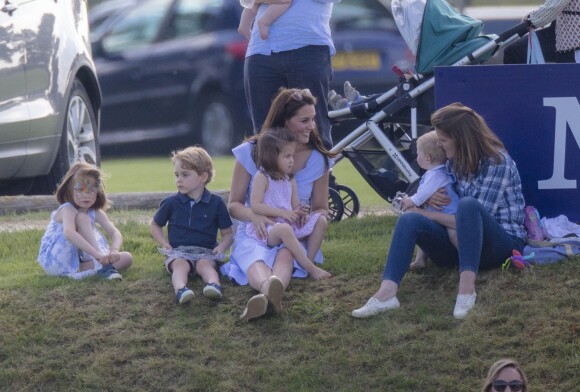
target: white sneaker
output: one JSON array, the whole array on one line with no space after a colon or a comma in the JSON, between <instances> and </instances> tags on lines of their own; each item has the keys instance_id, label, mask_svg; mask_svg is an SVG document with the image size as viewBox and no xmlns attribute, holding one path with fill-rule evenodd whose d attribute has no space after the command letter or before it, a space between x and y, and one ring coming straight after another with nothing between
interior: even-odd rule
<instances>
[{"instance_id":1,"label":"white sneaker","mask_svg":"<svg viewBox=\"0 0 580 392\"><path fill-rule=\"evenodd\" d=\"M458 294L457 297L455 306L453 314L456 319L462 319L466 317L470 310L474 307L477 296L475 292L472 294Z\"/></svg>"},{"instance_id":2,"label":"white sneaker","mask_svg":"<svg viewBox=\"0 0 580 392\"><path fill-rule=\"evenodd\" d=\"M352 316L356 318L365 318L373 316L391 309L399 308L400 304L397 298L394 297L386 301L381 301L374 297L371 297L363 307L356 309L352 311Z\"/></svg>"}]
</instances>

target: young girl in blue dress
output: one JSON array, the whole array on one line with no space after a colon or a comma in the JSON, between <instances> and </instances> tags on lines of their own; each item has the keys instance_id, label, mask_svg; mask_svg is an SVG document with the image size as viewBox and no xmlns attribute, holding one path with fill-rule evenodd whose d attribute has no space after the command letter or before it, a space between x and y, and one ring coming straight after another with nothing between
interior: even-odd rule
<instances>
[{"instance_id":1,"label":"young girl in blue dress","mask_svg":"<svg viewBox=\"0 0 580 392\"><path fill-rule=\"evenodd\" d=\"M323 236L317 235L311 236L316 225L325 225L320 219L321 213L307 213L308 206L301 206L296 183L292 173L296 140L295 135L285 128L273 128L261 133L257 142L257 165L259 169L253 179L251 190L250 201L251 208L254 213L271 217L275 223L266 225L267 237L261 239L253 223L248 224L246 228L247 235L257 239L269 247L275 247L283 243L300 265L315 279L330 277L329 273L315 265L313 261L322 243ZM306 254L300 242L301 239L307 239Z\"/></svg>"},{"instance_id":2,"label":"young girl in blue dress","mask_svg":"<svg viewBox=\"0 0 580 392\"><path fill-rule=\"evenodd\" d=\"M121 280L122 276L118 273L116 269L127 269L132 263L132 255L128 252L120 252L123 240L121 233L107 217L105 210L108 206L108 201L105 194L101 171L96 167L87 163L78 162L71 167L56 191L56 197L60 205L58 209L52 212L50 221L41 242L39 254L37 260L41 266L48 275L63 276L78 279L97 274L109 280ZM106 232L111 242L110 246L100 230L96 226L96 222Z\"/></svg>"}]
</instances>

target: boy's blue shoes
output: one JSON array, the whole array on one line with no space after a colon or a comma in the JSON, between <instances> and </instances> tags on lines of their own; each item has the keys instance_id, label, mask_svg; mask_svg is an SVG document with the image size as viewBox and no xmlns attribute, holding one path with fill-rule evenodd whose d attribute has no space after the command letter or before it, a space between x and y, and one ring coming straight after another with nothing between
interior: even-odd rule
<instances>
[{"instance_id":1,"label":"boy's blue shoes","mask_svg":"<svg viewBox=\"0 0 580 392\"><path fill-rule=\"evenodd\" d=\"M109 280L122 280L122 275L118 273L114 266L111 264L104 266L97 272L97 276Z\"/></svg>"},{"instance_id":2,"label":"boy's blue shoes","mask_svg":"<svg viewBox=\"0 0 580 392\"><path fill-rule=\"evenodd\" d=\"M208 298L213 299L221 299L222 297L221 286L215 283L209 283L204 287L203 291L203 295Z\"/></svg>"},{"instance_id":3,"label":"boy's blue shoes","mask_svg":"<svg viewBox=\"0 0 580 392\"><path fill-rule=\"evenodd\" d=\"M188 288L184 286L183 288L179 289L176 295L177 303L182 304L186 303L190 301L194 298L195 295L193 291Z\"/></svg>"}]
</instances>

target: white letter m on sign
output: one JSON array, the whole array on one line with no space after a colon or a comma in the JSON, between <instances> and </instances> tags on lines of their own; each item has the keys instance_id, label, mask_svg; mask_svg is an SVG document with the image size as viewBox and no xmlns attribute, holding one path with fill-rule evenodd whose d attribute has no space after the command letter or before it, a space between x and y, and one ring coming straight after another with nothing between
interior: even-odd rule
<instances>
[{"instance_id":1,"label":"white letter m on sign","mask_svg":"<svg viewBox=\"0 0 580 392\"><path fill-rule=\"evenodd\" d=\"M546 180L538 181L538 189L573 189L577 188L577 184L576 180L568 179L564 178L564 173L566 158L566 132L568 124L578 146L580 148L580 104L576 97L560 97L556 98L544 98L544 106L550 106L556 109L555 131L554 154L554 160L552 177Z\"/></svg>"}]
</instances>

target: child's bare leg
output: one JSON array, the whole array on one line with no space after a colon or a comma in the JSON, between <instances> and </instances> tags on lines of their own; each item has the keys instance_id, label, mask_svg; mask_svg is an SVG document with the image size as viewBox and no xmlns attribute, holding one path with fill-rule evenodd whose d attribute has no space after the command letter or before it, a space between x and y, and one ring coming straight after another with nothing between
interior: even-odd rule
<instances>
[{"instance_id":1,"label":"child's bare leg","mask_svg":"<svg viewBox=\"0 0 580 392\"><path fill-rule=\"evenodd\" d=\"M219 278L218 273L216 269L216 265L215 261L208 259L199 259L196 264L196 272L202 279L206 284L209 283L219 284Z\"/></svg>"},{"instance_id":2,"label":"child's bare leg","mask_svg":"<svg viewBox=\"0 0 580 392\"><path fill-rule=\"evenodd\" d=\"M266 24L268 23L264 21L264 18L260 18L257 20L257 24L259 32L260 38L264 40L268 38L269 34L270 24Z\"/></svg>"},{"instance_id":3,"label":"child's bare leg","mask_svg":"<svg viewBox=\"0 0 580 392\"><path fill-rule=\"evenodd\" d=\"M326 231L328 223L324 216L320 215L313 229L312 233L308 236L307 243L307 256L310 260L314 260L315 257L322 244Z\"/></svg>"},{"instance_id":4,"label":"child's bare leg","mask_svg":"<svg viewBox=\"0 0 580 392\"><path fill-rule=\"evenodd\" d=\"M292 254L298 263L316 280L328 278L332 275L331 274L316 266L307 256L304 252L304 249L294 234L290 225L286 224L277 224L271 228L268 238L268 246L277 246L282 242L285 246Z\"/></svg>"},{"instance_id":5,"label":"child's bare leg","mask_svg":"<svg viewBox=\"0 0 580 392\"><path fill-rule=\"evenodd\" d=\"M256 22L258 26L259 32L260 37L264 40L268 38L269 32L270 27L273 22L285 12L290 6L290 2L283 4L269 4L268 8L260 18Z\"/></svg>"},{"instance_id":6,"label":"child's bare leg","mask_svg":"<svg viewBox=\"0 0 580 392\"><path fill-rule=\"evenodd\" d=\"M426 255L420 247L417 247L416 256L414 261L410 264L409 269L412 270L418 270L426 268L427 264L427 257Z\"/></svg>"},{"instance_id":7,"label":"child's bare leg","mask_svg":"<svg viewBox=\"0 0 580 392\"><path fill-rule=\"evenodd\" d=\"M457 233L456 229L454 229L448 228L447 231L450 241L457 249L458 247Z\"/></svg>"},{"instance_id":8,"label":"child's bare leg","mask_svg":"<svg viewBox=\"0 0 580 392\"><path fill-rule=\"evenodd\" d=\"M78 212L76 216L75 220L77 231L92 247L98 250L100 249L97 243L92 224L91 220L88 214L82 212ZM80 263L79 271L83 271L87 270L94 269L94 264L92 260Z\"/></svg>"},{"instance_id":9,"label":"child's bare leg","mask_svg":"<svg viewBox=\"0 0 580 392\"><path fill-rule=\"evenodd\" d=\"M88 214L82 212L78 212L76 216L75 221L77 228L77 232L93 247L98 250L99 248L95 235L93 226L90 218Z\"/></svg>"},{"instance_id":10,"label":"child's bare leg","mask_svg":"<svg viewBox=\"0 0 580 392\"><path fill-rule=\"evenodd\" d=\"M239 33L249 40L251 37L251 27L256 15L257 5L251 9L243 9L238 29Z\"/></svg>"},{"instance_id":11,"label":"child's bare leg","mask_svg":"<svg viewBox=\"0 0 580 392\"><path fill-rule=\"evenodd\" d=\"M184 259L179 258L172 261L169 267L172 272L172 276L171 278L173 287L176 294L177 294L178 290L186 286L187 284L188 276L191 267L188 261Z\"/></svg>"},{"instance_id":12,"label":"child's bare leg","mask_svg":"<svg viewBox=\"0 0 580 392\"><path fill-rule=\"evenodd\" d=\"M127 252L120 252L120 260L117 262L113 263L113 266L118 270L122 270L127 269L132 265L133 259L131 253Z\"/></svg>"}]
</instances>

